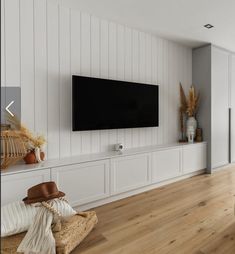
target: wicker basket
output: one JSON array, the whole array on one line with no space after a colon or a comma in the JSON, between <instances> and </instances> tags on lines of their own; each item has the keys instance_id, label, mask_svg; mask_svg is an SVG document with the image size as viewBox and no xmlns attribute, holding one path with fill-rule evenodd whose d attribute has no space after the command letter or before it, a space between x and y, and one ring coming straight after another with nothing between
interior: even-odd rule
<instances>
[{"instance_id":1,"label":"wicker basket","mask_svg":"<svg viewBox=\"0 0 235 254\"><path fill-rule=\"evenodd\" d=\"M98 220L95 212L91 211L85 213L87 217L78 216L80 215L75 215L66 219L62 221L62 227L61 231L54 233L54 236L56 244L56 254L67 254L71 253L74 248L80 244L83 240L91 231L98 222ZM26 232L14 235L2 238L1 239L1 254L18 254L17 249L20 243L23 239ZM79 250L72 252L75 253L80 253Z\"/></svg>"},{"instance_id":2,"label":"wicker basket","mask_svg":"<svg viewBox=\"0 0 235 254\"><path fill-rule=\"evenodd\" d=\"M24 143L19 134L17 131L7 130L1 130L1 169L5 169L14 164L18 161L25 157L27 153Z\"/></svg>"}]
</instances>

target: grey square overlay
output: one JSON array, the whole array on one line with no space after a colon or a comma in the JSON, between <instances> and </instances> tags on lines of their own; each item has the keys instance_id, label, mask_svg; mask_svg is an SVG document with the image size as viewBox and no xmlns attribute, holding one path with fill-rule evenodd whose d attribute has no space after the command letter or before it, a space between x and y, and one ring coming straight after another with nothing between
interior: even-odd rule
<instances>
[{"instance_id":1,"label":"grey square overlay","mask_svg":"<svg viewBox=\"0 0 235 254\"><path fill-rule=\"evenodd\" d=\"M19 87L1 87L1 124L8 124L6 121L6 114L11 114L15 116L20 120L21 120L21 88Z\"/></svg>"}]
</instances>

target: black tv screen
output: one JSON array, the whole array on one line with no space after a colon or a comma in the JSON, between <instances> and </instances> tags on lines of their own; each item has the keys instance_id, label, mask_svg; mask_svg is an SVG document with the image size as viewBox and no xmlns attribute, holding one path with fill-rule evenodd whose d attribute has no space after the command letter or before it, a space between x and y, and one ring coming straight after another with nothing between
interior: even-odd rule
<instances>
[{"instance_id":1,"label":"black tv screen","mask_svg":"<svg viewBox=\"0 0 235 254\"><path fill-rule=\"evenodd\" d=\"M94 78L79 76L72 76L72 109L73 131L93 130L125 128L146 127L153 127L159 125L159 87L155 85L142 84L122 81Z\"/></svg>"}]
</instances>

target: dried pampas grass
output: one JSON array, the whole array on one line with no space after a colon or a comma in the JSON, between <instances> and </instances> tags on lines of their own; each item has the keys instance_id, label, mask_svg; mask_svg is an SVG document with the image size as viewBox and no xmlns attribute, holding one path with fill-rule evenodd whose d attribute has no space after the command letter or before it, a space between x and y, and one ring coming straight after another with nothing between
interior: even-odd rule
<instances>
[{"instance_id":1,"label":"dried pampas grass","mask_svg":"<svg viewBox=\"0 0 235 254\"><path fill-rule=\"evenodd\" d=\"M180 111L185 112L186 112L187 108L187 100L186 96L184 92L184 90L181 83L180 84Z\"/></svg>"},{"instance_id":2,"label":"dried pampas grass","mask_svg":"<svg viewBox=\"0 0 235 254\"><path fill-rule=\"evenodd\" d=\"M25 146L26 146L27 150L32 150L36 148L41 148L46 142L44 136L40 135L35 135L26 127L22 124L16 116L12 116L9 114L7 114L6 117L7 120L13 129L17 130L17 134L18 132L24 142Z\"/></svg>"},{"instance_id":3,"label":"dried pampas grass","mask_svg":"<svg viewBox=\"0 0 235 254\"><path fill-rule=\"evenodd\" d=\"M191 117L195 117L198 110L199 104L200 93L196 93L194 86L191 86L189 90L189 92L188 99L186 96L183 88L181 82L180 85L180 106L179 110L180 116L180 123L181 137L181 141L184 141L185 139L185 135L184 137L185 131L185 126L186 116Z\"/></svg>"},{"instance_id":4,"label":"dried pampas grass","mask_svg":"<svg viewBox=\"0 0 235 254\"><path fill-rule=\"evenodd\" d=\"M189 90L189 92L188 99L186 96L183 88L181 82L180 85L180 111L182 114L186 114L189 118L190 117L194 116L195 117L198 110L199 104L200 94L198 93L196 93L194 86L191 86Z\"/></svg>"},{"instance_id":5,"label":"dried pampas grass","mask_svg":"<svg viewBox=\"0 0 235 254\"><path fill-rule=\"evenodd\" d=\"M189 92L189 96L187 102L187 108L186 112L189 117L195 117L198 109L199 103L200 94L199 93L197 94L194 87L192 86L191 85Z\"/></svg>"}]
</instances>

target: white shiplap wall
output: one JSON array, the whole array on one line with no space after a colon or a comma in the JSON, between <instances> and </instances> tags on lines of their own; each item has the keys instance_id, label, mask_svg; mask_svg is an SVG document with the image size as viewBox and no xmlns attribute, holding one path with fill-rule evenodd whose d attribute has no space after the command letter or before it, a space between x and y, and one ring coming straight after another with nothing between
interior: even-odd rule
<instances>
[{"instance_id":1,"label":"white shiplap wall","mask_svg":"<svg viewBox=\"0 0 235 254\"><path fill-rule=\"evenodd\" d=\"M178 125L179 81L183 83L186 89L191 85L192 77L192 53L191 49L144 32L138 31L129 27L104 20L79 11L65 8L58 5L56 0L1 0L1 33L2 37L1 44L2 55L1 60L1 86L21 86L22 96L22 121L30 128L36 132L44 134L48 140L46 150L48 158L56 158L79 154L100 152L108 150L113 143L122 142L126 148L175 142L178 138L179 129ZM97 77L116 79L156 84L160 84L160 126L156 128L146 128L73 132L71 130L71 74L79 74Z\"/></svg>"}]
</instances>

